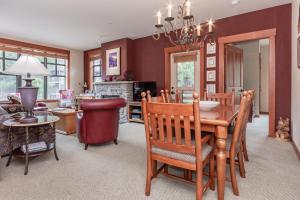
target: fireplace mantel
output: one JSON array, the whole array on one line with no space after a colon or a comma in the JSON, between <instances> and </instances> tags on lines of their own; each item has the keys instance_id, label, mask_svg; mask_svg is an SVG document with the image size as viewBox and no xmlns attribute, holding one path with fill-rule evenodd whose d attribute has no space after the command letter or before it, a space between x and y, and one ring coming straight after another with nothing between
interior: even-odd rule
<instances>
[{"instance_id":1,"label":"fireplace mantel","mask_svg":"<svg viewBox=\"0 0 300 200\"><path fill-rule=\"evenodd\" d=\"M94 85L104 85L107 84L105 85L116 84L131 84L137 81L108 81L106 82L95 82Z\"/></svg>"}]
</instances>

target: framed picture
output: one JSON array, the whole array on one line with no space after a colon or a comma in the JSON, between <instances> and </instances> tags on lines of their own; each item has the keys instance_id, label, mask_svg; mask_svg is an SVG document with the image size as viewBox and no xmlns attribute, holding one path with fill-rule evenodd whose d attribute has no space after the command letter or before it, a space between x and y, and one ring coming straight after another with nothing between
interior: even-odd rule
<instances>
[{"instance_id":1,"label":"framed picture","mask_svg":"<svg viewBox=\"0 0 300 200\"><path fill-rule=\"evenodd\" d=\"M216 43L207 43L206 49L206 53L209 54L216 54Z\"/></svg>"},{"instance_id":2,"label":"framed picture","mask_svg":"<svg viewBox=\"0 0 300 200\"><path fill-rule=\"evenodd\" d=\"M212 82L216 81L216 70L209 70L211 71L207 71L207 79L206 77L207 82Z\"/></svg>"},{"instance_id":3,"label":"framed picture","mask_svg":"<svg viewBox=\"0 0 300 200\"><path fill-rule=\"evenodd\" d=\"M216 84L208 84L207 83L206 88L207 93L216 93Z\"/></svg>"},{"instance_id":4,"label":"framed picture","mask_svg":"<svg viewBox=\"0 0 300 200\"><path fill-rule=\"evenodd\" d=\"M106 75L109 76L119 75L121 74L120 65L120 47L114 49L106 50Z\"/></svg>"},{"instance_id":5,"label":"framed picture","mask_svg":"<svg viewBox=\"0 0 300 200\"><path fill-rule=\"evenodd\" d=\"M216 66L216 56L211 56L213 57L207 57L206 60L206 64L207 68L215 68Z\"/></svg>"}]
</instances>

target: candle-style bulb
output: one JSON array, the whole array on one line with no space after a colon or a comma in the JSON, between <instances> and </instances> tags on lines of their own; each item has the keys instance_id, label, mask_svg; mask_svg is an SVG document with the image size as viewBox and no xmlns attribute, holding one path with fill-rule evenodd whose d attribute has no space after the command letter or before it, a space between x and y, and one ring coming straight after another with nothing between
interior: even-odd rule
<instances>
[{"instance_id":1,"label":"candle-style bulb","mask_svg":"<svg viewBox=\"0 0 300 200\"><path fill-rule=\"evenodd\" d=\"M210 34L212 31L213 33L213 21L210 19L208 23L209 29Z\"/></svg>"},{"instance_id":2,"label":"candle-style bulb","mask_svg":"<svg viewBox=\"0 0 300 200\"><path fill-rule=\"evenodd\" d=\"M170 3L168 6L168 17L172 17L172 5Z\"/></svg>"},{"instance_id":3,"label":"candle-style bulb","mask_svg":"<svg viewBox=\"0 0 300 200\"><path fill-rule=\"evenodd\" d=\"M158 25L162 24L161 23L161 18L162 16L160 11L158 11L157 15Z\"/></svg>"},{"instance_id":4,"label":"candle-style bulb","mask_svg":"<svg viewBox=\"0 0 300 200\"><path fill-rule=\"evenodd\" d=\"M186 16L190 16L191 14L191 2L188 0L186 2Z\"/></svg>"},{"instance_id":5,"label":"candle-style bulb","mask_svg":"<svg viewBox=\"0 0 300 200\"><path fill-rule=\"evenodd\" d=\"M201 34L201 26L202 25L198 24L196 30L197 28L197 36L200 36Z\"/></svg>"}]
</instances>

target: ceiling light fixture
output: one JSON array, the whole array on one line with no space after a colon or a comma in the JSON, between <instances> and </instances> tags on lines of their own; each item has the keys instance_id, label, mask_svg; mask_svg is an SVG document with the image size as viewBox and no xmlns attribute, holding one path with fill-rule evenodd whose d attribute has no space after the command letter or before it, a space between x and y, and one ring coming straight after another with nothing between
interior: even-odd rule
<instances>
[{"instance_id":1,"label":"ceiling light fixture","mask_svg":"<svg viewBox=\"0 0 300 200\"><path fill-rule=\"evenodd\" d=\"M215 38L213 30L213 22L214 21L210 20L203 26L206 27L207 32L204 32L200 23L198 24L195 23L195 19L191 11L191 4L190 0L184 0L183 5L178 6L177 17L172 16L172 9L173 7L170 3L167 8L167 16L164 20L164 23L162 20L163 14L159 11L157 14L157 18L156 31L152 35L155 40L159 40L162 34L169 39L170 43L175 46L180 46L184 49L191 49L195 47L204 42L215 43Z\"/></svg>"}]
</instances>

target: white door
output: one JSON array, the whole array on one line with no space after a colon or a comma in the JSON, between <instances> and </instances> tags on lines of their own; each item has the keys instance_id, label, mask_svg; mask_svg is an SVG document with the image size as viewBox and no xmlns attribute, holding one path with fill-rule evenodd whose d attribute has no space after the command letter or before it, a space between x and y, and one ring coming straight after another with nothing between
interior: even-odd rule
<instances>
[{"instance_id":1,"label":"white door","mask_svg":"<svg viewBox=\"0 0 300 200\"><path fill-rule=\"evenodd\" d=\"M197 93L200 94L200 52L199 50L197 51L183 52L171 54L171 89L176 90L177 88L180 92L181 90L183 104L184 103L188 103L192 101L193 99L192 95L193 91L199 92Z\"/></svg>"}]
</instances>

